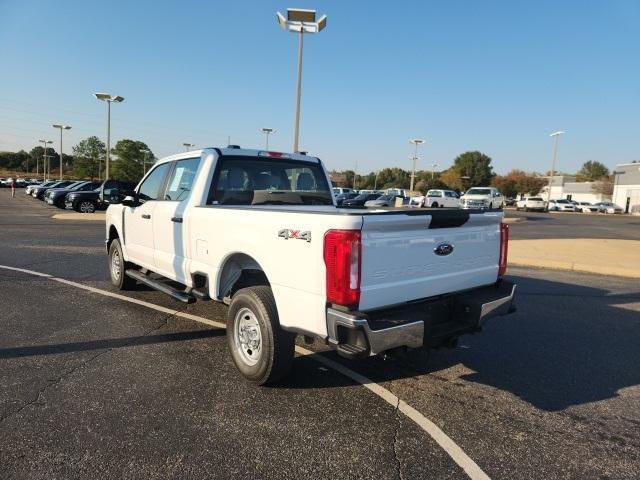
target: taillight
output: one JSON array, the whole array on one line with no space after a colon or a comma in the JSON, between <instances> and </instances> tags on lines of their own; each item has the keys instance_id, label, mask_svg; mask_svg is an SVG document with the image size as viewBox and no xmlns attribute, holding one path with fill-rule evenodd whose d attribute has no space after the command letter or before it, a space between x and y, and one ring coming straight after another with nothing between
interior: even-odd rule
<instances>
[{"instance_id":1,"label":"taillight","mask_svg":"<svg viewBox=\"0 0 640 480\"><path fill-rule=\"evenodd\" d=\"M324 235L324 259L326 267L326 292L327 302L349 307L357 308L360 298L361 243L361 230L330 230Z\"/></svg>"},{"instance_id":2,"label":"taillight","mask_svg":"<svg viewBox=\"0 0 640 480\"><path fill-rule=\"evenodd\" d=\"M509 243L509 225L501 222L500 233L500 248L499 265L498 276L502 276L506 273L507 269L508 241Z\"/></svg>"}]
</instances>

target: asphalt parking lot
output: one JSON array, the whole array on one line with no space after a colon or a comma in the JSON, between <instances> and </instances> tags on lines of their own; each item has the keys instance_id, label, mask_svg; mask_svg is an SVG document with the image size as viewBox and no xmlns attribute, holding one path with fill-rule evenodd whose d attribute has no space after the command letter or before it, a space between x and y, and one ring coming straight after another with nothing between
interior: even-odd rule
<instances>
[{"instance_id":1,"label":"asphalt parking lot","mask_svg":"<svg viewBox=\"0 0 640 480\"><path fill-rule=\"evenodd\" d=\"M512 224L510 234L512 239L541 239L584 238L640 240L640 217L627 215L573 213L569 212L550 212L546 213L517 211L513 209L505 209L505 217L520 218L524 221Z\"/></svg>"},{"instance_id":2,"label":"asphalt parking lot","mask_svg":"<svg viewBox=\"0 0 640 480\"><path fill-rule=\"evenodd\" d=\"M457 349L433 351L426 366L423 358L375 358L354 362L338 359L318 344L311 347L316 353L297 358L292 375L278 388L259 388L241 379L227 353L224 331L171 312L176 311L224 323L225 308L213 303L177 304L158 292L141 288L126 295L159 308L153 308L99 293L115 293L108 280L102 223L52 220L54 210L22 194L12 201L6 190L0 195L0 478L373 478L637 478L640 467L640 290L637 280L545 270L511 268L510 275L519 285L516 314L491 321L480 335L463 337ZM333 359L385 388L439 427L481 470L470 474L425 429L357 382L316 361L319 357ZM553 219L518 223L511 233L527 239L529 224L553 225ZM76 283L68 283L5 267L20 268ZM638 222L630 217L617 217L613 222ZM568 223L574 215L553 215Z\"/></svg>"}]
</instances>

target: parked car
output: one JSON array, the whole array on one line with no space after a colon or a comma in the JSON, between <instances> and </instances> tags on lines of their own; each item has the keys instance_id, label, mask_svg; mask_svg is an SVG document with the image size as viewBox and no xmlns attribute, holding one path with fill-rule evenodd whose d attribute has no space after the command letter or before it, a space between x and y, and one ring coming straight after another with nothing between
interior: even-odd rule
<instances>
[{"instance_id":1,"label":"parked car","mask_svg":"<svg viewBox=\"0 0 640 480\"><path fill-rule=\"evenodd\" d=\"M76 191L92 191L99 188L101 186L101 182L82 181L74 185L70 185L66 188L56 188L47 190L45 194L45 202L50 205L63 209L65 209L65 198L68 193Z\"/></svg>"},{"instance_id":2,"label":"parked car","mask_svg":"<svg viewBox=\"0 0 640 480\"><path fill-rule=\"evenodd\" d=\"M273 384L285 376L293 364L296 335L320 339L342 356L352 359L376 355L395 348L432 348L455 344L460 335L479 331L486 318L512 312L516 286L504 276L507 267L508 225L501 224L501 216L469 211L465 218L453 210L346 211L335 208L323 164L318 158L300 154L225 148L208 148L159 160L132 194L107 209L105 234L110 279L115 288L126 290L142 283L185 303L213 300L227 305L227 339L230 357L243 377L258 384ZM298 188L302 177L317 186L312 192ZM271 179L269 189L263 189L263 175Z\"/></svg>"},{"instance_id":3,"label":"parked car","mask_svg":"<svg viewBox=\"0 0 640 480\"><path fill-rule=\"evenodd\" d=\"M334 195L337 195L349 193L357 193L352 188L334 187L332 189Z\"/></svg>"},{"instance_id":4,"label":"parked car","mask_svg":"<svg viewBox=\"0 0 640 480\"><path fill-rule=\"evenodd\" d=\"M458 195L454 190L431 189L427 191L423 205L434 208L450 207L455 208L460 207L460 199Z\"/></svg>"},{"instance_id":5,"label":"parked car","mask_svg":"<svg viewBox=\"0 0 640 480\"><path fill-rule=\"evenodd\" d=\"M546 211L546 202L540 197L526 197L521 199L516 202L516 210L535 211Z\"/></svg>"},{"instance_id":6,"label":"parked car","mask_svg":"<svg viewBox=\"0 0 640 480\"><path fill-rule=\"evenodd\" d=\"M358 196L359 194L355 192L348 192L350 193L345 193L339 194L335 196L336 204L337 206L341 206L344 200L346 200L354 198Z\"/></svg>"},{"instance_id":7,"label":"parked car","mask_svg":"<svg viewBox=\"0 0 640 480\"><path fill-rule=\"evenodd\" d=\"M593 205L598 206L598 212L601 213L616 214L620 214L624 211L621 207L611 202L605 201L603 202L599 202Z\"/></svg>"},{"instance_id":8,"label":"parked car","mask_svg":"<svg viewBox=\"0 0 640 480\"><path fill-rule=\"evenodd\" d=\"M469 209L494 209L503 207L504 201L502 194L495 187L474 187L470 189L460 197L460 201L462 208Z\"/></svg>"},{"instance_id":9,"label":"parked car","mask_svg":"<svg viewBox=\"0 0 640 480\"><path fill-rule=\"evenodd\" d=\"M374 199L366 201L364 204L365 207L390 207L395 206L396 198L398 198L394 195L381 195Z\"/></svg>"},{"instance_id":10,"label":"parked car","mask_svg":"<svg viewBox=\"0 0 640 480\"><path fill-rule=\"evenodd\" d=\"M34 188L40 186L48 186L52 185L57 182L53 181L49 181L45 182L44 181L42 182L36 183L29 185L25 188L25 194L30 195L32 195Z\"/></svg>"},{"instance_id":11,"label":"parked car","mask_svg":"<svg viewBox=\"0 0 640 480\"><path fill-rule=\"evenodd\" d=\"M42 184L34 187L31 192L31 195L35 198L42 200L44 199L44 194L48 188L55 188L57 187L62 188L76 182L74 181L54 181L53 183L47 182L47 184Z\"/></svg>"},{"instance_id":12,"label":"parked car","mask_svg":"<svg viewBox=\"0 0 640 480\"><path fill-rule=\"evenodd\" d=\"M578 202L577 209L582 212L585 213L593 213L598 212L598 207L595 205L589 202L584 201L582 202Z\"/></svg>"},{"instance_id":13,"label":"parked car","mask_svg":"<svg viewBox=\"0 0 640 480\"><path fill-rule=\"evenodd\" d=\"M134 190L135 184L128 182L123 182L115 180L109 180L102 183L101 187L88 191L76 191L65 194L65 208L69 208L82 213L93 213L97 210L104 210L112 203L119 203L130 192Z\"/></svg>"},{"instance_id":14,"label":"parked car","mask_svg":"<svg viewBox=\"0 0 640 480\"><path fill-rule=\"evenodd\" d=\"M381 195L377 193L371 194L361 194L356 197L352 198L353 199L344 200L342 204L343 207L364 207L364 205L367 201L374 200L381 196Z\"/></svg>"},{"instance_id":15,"label":"parked car","mask_svg":"<svg viewBox=\"0 0 640 480\"><path fill-rule=\"evenodd\" d=\"M570 201L566 199L553 199L549 201L548 210L551 211L568 211L573 212L577 211L576 206Z\"/></svg>"}]
</instances>

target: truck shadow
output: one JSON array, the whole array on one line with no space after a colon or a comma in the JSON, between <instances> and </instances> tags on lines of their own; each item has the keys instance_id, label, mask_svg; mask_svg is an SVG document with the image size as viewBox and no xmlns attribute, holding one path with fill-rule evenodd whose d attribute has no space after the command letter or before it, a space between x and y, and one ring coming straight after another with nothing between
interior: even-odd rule
<instances>
[{"instance_id":1,"label":"truck shadow","mask_svg":"<svg viewBox=\"0 0 640 480\"><path fill-rule=\"evenodd\" d=\"M453 375L444 371L455 366L465 372L456 378L493 387L513 394L541 410L556 411L575 405L599 401L617 396L619 390L640 384L640 314L637 306L640 301L640 292L613 296L606 290L584 286L516 276L511 278L518 283L517 305L519 310L510 316L489 320L481 334L461 337L458 348L433 351L426 365L411 359L393 359L387 362L375 357L357 361L338 360L376 382L434 374L440 381ZM313 378L303 379L304 386L312 387ZM624 305L636 303L635 310Z\"/></svg>"}]
</instances>

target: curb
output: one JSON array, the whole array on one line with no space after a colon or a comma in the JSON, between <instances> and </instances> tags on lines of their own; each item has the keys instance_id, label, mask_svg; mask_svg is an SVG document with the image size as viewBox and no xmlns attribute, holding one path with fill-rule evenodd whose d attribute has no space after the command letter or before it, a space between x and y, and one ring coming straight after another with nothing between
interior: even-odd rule
<instances>
[{"instance_id":1,"label":"curb","mask_svg":"<svg viewBox=\"0 0 640 480\"><path fill-rule=\"evenodd\" d=\"M94 214L86 213L62 213L60 214L54 214L51 218L58 220L72 220L76 221L78 220L83 221L106 222L106 213L92 213Z\"/></svg>"},{"instance_id":2,"label":"curb","mask_svg":"<svg viewBox=\"0 0 640 480\"><path fill-rule=\"evenodd\" d=\"M558 261L549 260L521 259L516 258L508 260L508 266L519 267L530 267L557 270L594 274L608 276L612 276L628 278L640 278L640 272L635 270L616 267L603 267L595 265Z\"/></svg>"}]
</instances>

